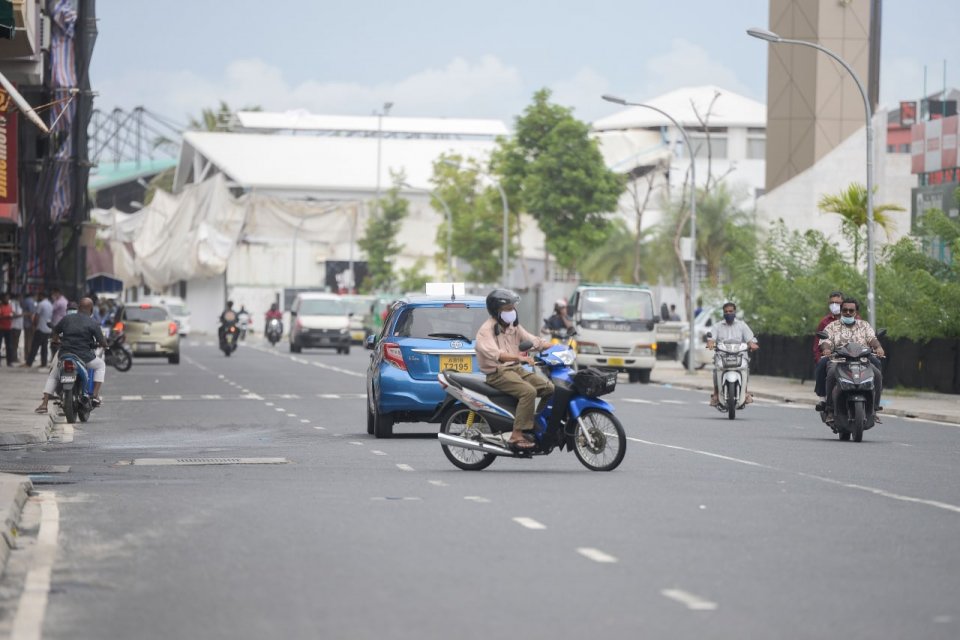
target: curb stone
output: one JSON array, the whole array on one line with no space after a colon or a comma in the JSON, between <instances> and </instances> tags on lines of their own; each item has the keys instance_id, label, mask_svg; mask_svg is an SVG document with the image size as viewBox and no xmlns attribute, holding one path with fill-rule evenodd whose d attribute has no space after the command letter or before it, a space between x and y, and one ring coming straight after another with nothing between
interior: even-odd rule
<instances>
[{"instance_id":1,"label":"curb stone","mask_svg":"<svg viewBox=\"0 0 960 640\"><path fill-rule=\"evenodd\" d=\"M0 576L5 569L11 550L17 547L18 525L23 507L33 488L32 482L28 478L14 475L0 473L0 514L2 514L2 533L0 543Z\"/></svg>"}]
</instances>

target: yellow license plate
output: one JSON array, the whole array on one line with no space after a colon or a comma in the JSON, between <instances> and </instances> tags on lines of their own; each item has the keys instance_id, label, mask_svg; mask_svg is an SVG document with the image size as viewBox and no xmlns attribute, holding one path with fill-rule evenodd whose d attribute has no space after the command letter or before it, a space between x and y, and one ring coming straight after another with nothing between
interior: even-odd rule
<instances>
[{"instance_id":1,"label":"yellow license plate","mask_svg":"<svg viewBox=\"0 0 960 640\"><path fill-rule=\"evenodd\" d=\"M463 373L471 373L473 369L472 366L472 356L440 356L440 371L451 369Z\"/></svg>"},{"instance_id":2,"label":"yellow license plate","mask_svg":"<svg viewBox=\"0 0 960 640\"><path fill-rule=\"evenodd\" d=\"M608 358L608 364L612 366L624 366L625 362L623 358L610 357L612 358Z\"/></svg>"}]
</instances>

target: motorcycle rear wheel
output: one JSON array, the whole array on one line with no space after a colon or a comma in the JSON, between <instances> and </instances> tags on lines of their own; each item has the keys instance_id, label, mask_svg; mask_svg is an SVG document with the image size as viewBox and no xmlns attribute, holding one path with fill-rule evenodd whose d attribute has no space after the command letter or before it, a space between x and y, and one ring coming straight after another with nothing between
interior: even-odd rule
<instances>
[{"instance_id":1,"label":"motorcycle rear wheel","mask_svg":"<svg viewBox=\"0 0 960 640\"><path fill-rule=\"evenodd\" d=\"M451 412L441 426L441 433L473 439L482 435L490 435L491 431L484 419L478 414L464 407L460 407ZM443 452L450 462L460 469L468 471L477 471L485 469L492 464L497 456L465 448L441 445ZM471 412L473 416L471 427L467 425Z\"/></svg>"},{"instance_id":2,"label":"motorcycle rear wheel","mask_svg":"<svg viewBox=\"0 0 960 640\"><path fill-rule=\"evenodd\" d=\"M77 422L77 401L74 395L74 391L72 388L70 391L63 394L62 407L68 423L73 424Z\"/></svg>"},{"instance_id":3,"label":"motorcycle rear wheel","mask_svg":"<svg viewBox=\"0 0 960 640\"><path fill-rule=\"evenodd\" d=\"M588 442L586 437L581 433L579 423L574 438L574 452L581 463L589 469L595 471L612 471L622 462L626 451L626 439L625 432L620 422L613 414L601 409L588 409L581 414L580 418L594 443Z\"/></svg>"}]
</instances>

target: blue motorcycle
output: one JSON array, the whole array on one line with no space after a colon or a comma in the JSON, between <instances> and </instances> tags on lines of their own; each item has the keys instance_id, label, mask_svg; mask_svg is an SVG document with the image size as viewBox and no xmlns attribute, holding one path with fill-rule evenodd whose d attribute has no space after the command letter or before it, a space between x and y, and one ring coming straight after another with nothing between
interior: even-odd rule
<instances>
[{"instance_id":1,"label":"blue motorcycle","mask_svg":"<svg viewBox=\"0 0 960 640\"><path fill-rule=\"evenodd\" d=\"M69 423L73 424L79 419L82 423L87 421L94 407L93 402L93 392L94 382L93 377L79 358L73 354L60 352L58 363L58 382L55 394Z\"/></svg>"},{"instance_id":2,"label":"blue motorcycle","mask_svg":"<svg viewBox=\"0 0 960 640\"><path fill-rule=\"evenodd\" d=\"M594 471L611 471L623 461L626 449L625 432L611 405L598 397L614 391L617 373L588 368L576 372L572 367L576 354L566 345L553 345L535 356L536 365L554 384L555 392L546 407L535 417L534 448L514 449L508 442L513 426L517 399L485 383L484 377L447 370L437 375L440 383L448 394L438 413L443 416L441 430L438 435L444 455L457 467L464 470L483 470L498 457L527 458L548 454L556 449L573 451L583 465ZM529 349L532 344L520 344L522 350Z\"/></svg>"}]
</instances>

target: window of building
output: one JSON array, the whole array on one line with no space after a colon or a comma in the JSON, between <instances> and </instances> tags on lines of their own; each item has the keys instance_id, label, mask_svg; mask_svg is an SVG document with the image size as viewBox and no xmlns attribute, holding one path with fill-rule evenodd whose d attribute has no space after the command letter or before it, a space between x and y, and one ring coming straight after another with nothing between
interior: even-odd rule
<instances>
[{"instance_id":1,"label":"window of building","mask_svg":"<svg viewBox=\"0 0 960 640\"><path fill-rule=\"evenodd\" d=\"M727 159L727 138L725 134L720 135L714 134L710 136L708 147L706 135L698 134L690 135L690 142L694 149L696 158L706 159L708 156L708 148L713 159Z\"/></svg>"},{"instance_id":2,"label":"window of building","mask_svg":"<svg viewBox=\"0 0 960 640\"><path fill-rule=\"evenodd\" d=\"M747 137L747 159L759 159L761 160L765 158L765 138L753 137Z\"/></svg>"},{"instance_id":3,"label":"window of building","mask_svg":"<svg viewBox=\"0 0 960 640\"><path fill-rule=\"evenodd\" d=\"M890 144L888 144L886 149L888 153L895 153L896 151L896 145Z\"/></svg>"},{"instance_id":4,"label":"window of building","mask_svg":"<svg viewBox=\"0 0 960 640\"><path fill-rule=\"evenodd\" d=\"M911 151L911 147L910 143L903 143L899 145L899 151L902 153L910 153Z\"/></svg>"}]
</instances>

